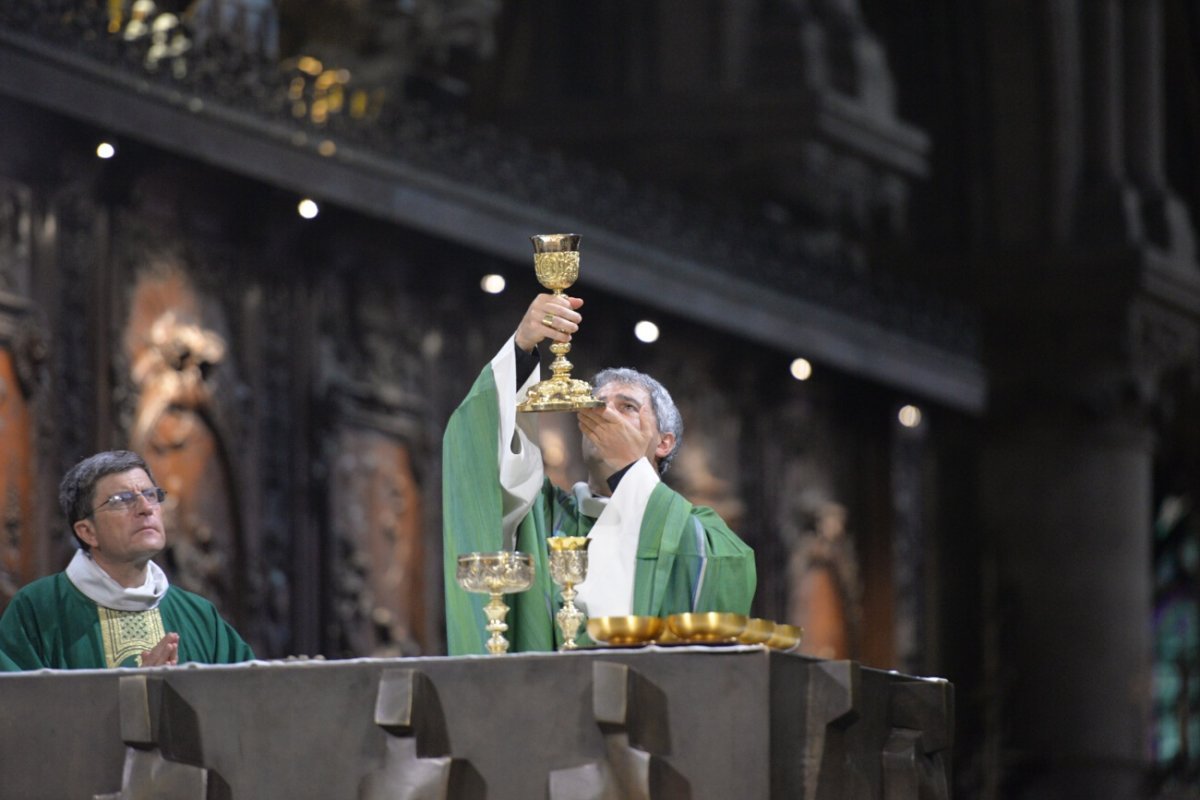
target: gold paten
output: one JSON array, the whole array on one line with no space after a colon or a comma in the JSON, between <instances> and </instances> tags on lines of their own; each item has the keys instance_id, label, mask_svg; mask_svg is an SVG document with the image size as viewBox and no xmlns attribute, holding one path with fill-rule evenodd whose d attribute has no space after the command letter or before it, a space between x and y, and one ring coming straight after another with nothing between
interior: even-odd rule
<instances>
[{"instance_id":1,"label":"gold paten","mask_svg":"<svg viewBox=\"0 0 1200 800\"><path fill-rule=\"evenodd\" d=\"M596 642L611 645L620 645L643 644L655 641L664 633L666 625L662 617L632 616L612 616L589 619L587 625L588 634Z\"/></svg>"},{"instance_id":2,"label":"gold paten","mask_svg":"<svg viewBox=\"0 0 1200 800\"><path fill-rule=\"evenodd\" d=\"M471 553L460 555L457 560L456 580L460 587L469 592L489 594L490 598L484 609L488 622L485 628L491 635L486 644L489 654L501 654L507 652L509 643L502 633L508 629L505 619L509 608L503 601L502 594L521 592L530 588L535 572L531 557L521 552L501 551L493 553Z\"/></svg>"},{"instance_id":3,"label":"gold paten","mask_svg":"<svg viewBox=\"0 0 1200 800\"><path fill-rule=\"evenodd\" d=\"M667 626L665 618L663 618L663 627L662 631L655 640L656 643L662 645L672 645L679 644L683 641Z\"/></svg>"},{"instance_id":4,"label":"gold paten","mask_svg":"<svg viewBox=\"0 0 1200 800\"><path fill-rule=\"evenodd\" d=\"M766 643L769 648L789 652L798 648L802 640L804 631L801 627L787 624L780 623L775 625L775 630L772 636Z\"/></svg>"},{"instance_id":5,"label":"gold paten","mask_svg":"<svg viewBox=\"0 0 1200 800\"><path fill-rule=\"evenodd\" d=\"M738 641L743 644L766 644L773 636L777 626L774 621L761 618L751 618L747 622L743 630L738 636Z\"/></svg>"},{"instance_id":6,"label":"gold paten","mask_svg":"<svg viewBox=\"0 0 1200 800\"><path fill-rule=\"evenodd\" d=\"M575 639L586 616L573 603L576 593L574 586L585 581L587 575L589 538L580 536L555 536L548 539L548 561L552 581L562 587L563 607L556 613L556 620L563 638L559 651L578 649Z\"/></svg>"},{"instance_id":7,"label":"gold paten","mask_svg":"<svg viewBox=\"0 0 1200 800\"><path fill-rule=\"evenodd\" d=\"M594 397L592 387L585 381L570 378L570 373L573 366L565 357L572 347L569 342L554 342L549 349L556 356L550 367L552 377L538 383L529 390L525 401L517 406L518 411L527 412L577 411L586 408L600 408L606 404ZM574 284L579 277L579 234L547 234L533 236L535 273L542 286L553 291L556 296L564 296L564 290Z\"/></svg>"},{"instance_id":8,"label":"gold paten","mask_svg":"<svg viewBox=\"0 0 1200 800\"><path fill-rule=\"evenodd\" d=\"M736 641L748 622L746 615L723 612L706 612L704 613L684 613L667 616L667 625L681 640L689 642L725 642Z\"/></svg>"}]
</instances>

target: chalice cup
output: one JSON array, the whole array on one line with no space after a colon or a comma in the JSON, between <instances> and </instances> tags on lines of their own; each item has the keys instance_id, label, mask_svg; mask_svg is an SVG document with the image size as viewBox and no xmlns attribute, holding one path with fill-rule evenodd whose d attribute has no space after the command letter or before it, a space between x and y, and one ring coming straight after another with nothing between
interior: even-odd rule
<instances>
[{"instance_id":1,"label":"chalice cup","mask_svg":"<svg viewBox=\"0 0 1200 800\"><path fill-rule=\"evenodd\" d=\"M586 408L600 408L606 404L593 396L593 388L585 381L571 378L570 373L573 367L566 357L571 348L570 342L554 342L549 349L556 356L550 366L552 376L530 388L524 402L517 406L518 411L528 412L575 411ZM564 296L564 291L578 280L580 261L579 234L546 234L532 236L535 272L539 282L557 296ZM547 315L545 324L552 325L551 315Z\"/></svg>"},{"instance_id":2,"label":"chalice cup","mask_svg":"<svg viewBox=\"0 0 1200 800\"><path fill-rule=\"evenodd\" d=\"M548 560L551 577L554 583L562 587L563 604L555 617L564 641L558 649L564 651L578 649L575 639L586 617L575 605L573 601L577 593L574 587L585 580L587 575L589 538L580 536L555 536L548 539Z\"/></svg>"},{"instance_id":3,"label":"chalice cup","mask_svg":"<svg viewBox=\"0 0 1200 800\"><path fill-rule=\"evenodd\" d=\"M456 581L464 590L474 593L488 594L490 598L483 608L488 621L484 629L491 633L486 645L489 653L494 655L506 653L510 644L503 634L508 628L505 620L509 608L503 601L503 594L522 592L530 588L534 575L534 567L530 555L510 550L491 553L471 553L460 555L457 560Z\"/></svg>"}]
</instances>

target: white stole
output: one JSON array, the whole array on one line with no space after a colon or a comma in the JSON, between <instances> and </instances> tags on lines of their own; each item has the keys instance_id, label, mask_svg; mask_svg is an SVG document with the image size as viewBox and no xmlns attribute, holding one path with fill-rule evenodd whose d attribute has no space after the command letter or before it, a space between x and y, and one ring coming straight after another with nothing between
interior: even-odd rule
<instances>
[{"instance_id":1,"label":"white stole","mask_svg":"<svg viewBox=\"0 0 1200 800\"><path fill-rule=\"evenodd\" d=\"M651 494L660 482L659 476L644 456L626 471L612 497L606 500L593 496L585 483L576 484L574 490L581 509L588 513L590 504L602 504L603 509L589 533L588 576L578 587L576 602L590 617L623 616L632 614L637 553L643 516Z\"/></svg>"}]
</instances>

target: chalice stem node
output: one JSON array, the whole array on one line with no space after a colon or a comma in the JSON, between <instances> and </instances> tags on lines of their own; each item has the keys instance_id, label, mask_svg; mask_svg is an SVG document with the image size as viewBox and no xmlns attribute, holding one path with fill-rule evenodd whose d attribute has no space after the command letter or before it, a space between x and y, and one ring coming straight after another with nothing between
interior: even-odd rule
<instances>
[{"instance_id":1,"label":"chalice stem node","mask_svg":"<svg viewBox=\"0 0 1200 800\"><path fill-rule=\"evenodd\" d=\"M556 615L556 619L563 637L563 642L559 649L563 651L577 649L576 638L585 615L574 605L573 600L577 594L572 585L566 584L562 592L563 606Z\"/></svg>"},{"instance_id":2,"label":"chalice stem node","mask_svg":"<svg viewBox=\"0 0 1200 800\"><path fill-rule=\"evenodd\" d=\"M486 628L491 634L487 644L488 651L492 654L498 654L507 652L509 644L503 634L508 628L505 618L509 609L502 599L502 594L493 593L484 608L488 621Z\"/></svg>"}]
</instances>

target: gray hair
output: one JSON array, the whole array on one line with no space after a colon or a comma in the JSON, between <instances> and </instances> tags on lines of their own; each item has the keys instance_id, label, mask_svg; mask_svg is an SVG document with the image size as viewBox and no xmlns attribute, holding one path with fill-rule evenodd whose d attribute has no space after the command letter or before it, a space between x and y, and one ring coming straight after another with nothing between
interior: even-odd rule
<instances>
[{"instance_id":1,"label":"gray hair","mask_svg":"<svg viewBox=\"0 0 1200 800\"><path fill-rule=\"evenodd\" d=\"M156 482L148 465L140 455L128 450L117 450L98 453L79 462L66 473L59 485L59 505L77 542L84 551L90 550L89 546L78 537L74 530L75 523L92 515L93 511L95 485L100 479L108 475L123 473L133 469L142 469L154 484Z\"/></svg>"},{"instance_id":2,"label":"gray hair","mask_svg":"<svg viewBox=\"0 0 1200 800\"><path fill-rule=\"evenodd\" d=\"M649 396L659 430L674 435L676 441L670 452L659 461L658 468L660 475L665 474L679 450L683 436L683 424L681 416L669 393L661 383L649 375L630 368L606 368L593 377L593 386L596 391L608 383L623 383L637 386L645 390Z\"/></svg>"}]
</instances>

